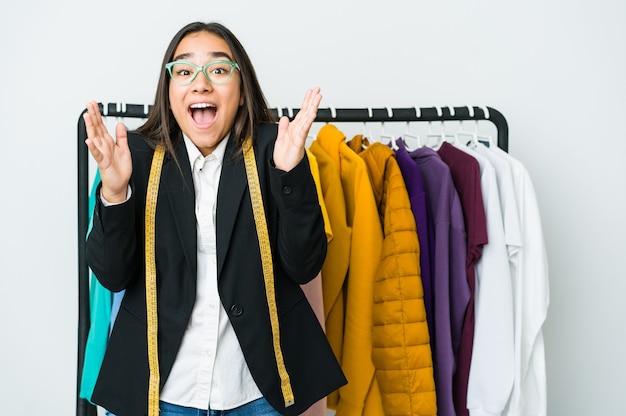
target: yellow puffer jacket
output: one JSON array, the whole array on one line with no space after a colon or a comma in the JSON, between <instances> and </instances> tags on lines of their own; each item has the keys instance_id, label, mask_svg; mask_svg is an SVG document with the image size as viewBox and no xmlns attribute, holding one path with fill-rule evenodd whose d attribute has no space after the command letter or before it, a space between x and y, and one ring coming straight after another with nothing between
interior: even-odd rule
<instances>
[{"instance_id":1,"label":"yellow puffer jacket","mask_svg":"<svg viewBox=\"0 0 626 416\"><path fill-rule=\"evenodd\" d=\"M384 236L382 251L374 283L372 350L372 361L376 369L376 378L381 393L385 416L436 415L437 409L432 357L424 303L419 261L419 244L415 222L411 209L408 192L393 150L384 144L377 142L371 145L358 134L347 144L365 161L372 185Z\"/></svg>"}]
</instances>

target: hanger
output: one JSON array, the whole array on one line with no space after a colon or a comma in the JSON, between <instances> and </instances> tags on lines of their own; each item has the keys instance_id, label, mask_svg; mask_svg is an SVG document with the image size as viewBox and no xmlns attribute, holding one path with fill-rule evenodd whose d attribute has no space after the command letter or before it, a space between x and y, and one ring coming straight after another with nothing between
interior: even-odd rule
<instances>
[{"instance_id":1,"label":"hanger","mask_svg":"<svg viewBox=\"0 0 626 416\"><path fill-rule=\"evenodd\" d=\"M394 136L390 134L386 134L384 130L384 126L385 122L383 121L381 122L381 126L380 141L385 144L386 144L392 148L392 149L396 149L397 147L394 141ZM390 107L386 107L387 111L388 118L393 119L393 111ZM388 142L384 141L388 139Z\"/></svg>"},{"instance_id":2,"label":"hanger","mask_svg":"<svg viewBox=\"0 0 626 416\"><path fill-rule=\"evenodd\" d=\"M432 121L428 120L428 135L427 133L426 138L425 145L426 145L431 148L438 148L440 144L441 136L441 134L439 134L433 133L432 125ZM434 107L436 108L438 117L442 116L441 108L439 107ZM435 141L433 144L431 141L433 138Z\"/></svg>"},{"instance_id":3,"label":"hanger","mask_svg":"<svg viewBox=\"0 0 626 416\"><path fill-rule=\"evenodd\" d=\"M363 127L362 136L364 141L366 139L373 140L373 133L371 127L370 127L368 131L367 124L367 120L363 119ZM373 111L371 107L367 107L368 115L368 119L371 119L373 116Z\"/></svg>"},{"instance_id":4,"label":"hanger","mask_svg":"<svg viewBox=\"0 0 626 416\"><path fill-rule=\"evenodd\" d=\"M432 133L432 122L430 121L428 122L429 130L429 134L427 134L425 144L435 150L438 150L441 145L446 141L452 144L456 142L456 134L446 134L445 129L445 123L443 119L443 112L441 107L436 107L437 113L440 120L440 133ZM450 111L451 116L454 116L454 107L448 107ZM434 143L430 143L433 138L435 141Z\"/></svg>"},{"instance_id":5,"label":"hanger","mask_svg":"<svg viewBox=\"0 0 626 416\"><path fill-rule=\"evenodd\" d=\"M422 147L420 136L416 134L414 134L409 131L409 127L410 123L408 121L407 124L407 130L405 131L400 139L401 139L408 151L409 150L413 150ZM411 139L415 142L415 146L414 148L408 145L407 139Z\"/></svg>"},{"instance_id":6,"label":"hanger","mask_svg":"<svg viewBox=\"0 0 626 416\"><path fill-rule=\"evenodd\" d=\"M419 135L410 132L410 121L406 121L406 129L400 138L396 140L401 140L405 147L407 151L414 150L421 147L422 145ZM416 144L415 149L409 146L406 139L410 139L409 138L414 140ZM418 120L421 116L421 109L418 107L414 107Z\"/></svg>"},{"instance_id":7,"label":"hanger","mask_svg":"<svg viewBox=\"0 0 626 416\"><path fill-rule=\"evenodd\" d=\"M475 127L473 131L467 131L463 129L464 120L460 120L460 130L456 134L457 142L472 148L476 147L478 143L478 121L474 120ZM474 110L472 106L468 106L469 115L470 119L474 117Z\"/></svg>"},{"instance_id":8,"label":"hanger","mask_svg":"<svg viewBox=\"0 0 626 416\"><path fill-rule=\"evenodd\" d=\"M461 130L456 133L457 138L460 143L467 146L471 148L476 148L480 143L488 147L491 146L492 140L491 135L483 135L479 134L479 123L477 119L474 119L474 131L465 131L462 129L463 125L463 120L460 121ZM470 118L474 118L474 111L473 107L468 106L469 114ZM485 112L485 117L488 118L489 114L488 110L486 107L482 110Z\"/></svg>"},{"instance_id":9,"label":"hanger","mask_svg":"<svg viewBox=\"0 0 626 416\"><path fill-rule=\"evenodd\" d=\"M443 141L447 141L452 144L456 144L457 142L457 138L455 134L445 134L445 131L442 131L442 144L444 142ZM455 117L455 110L453 106L448 106L448 107L451 117Z\"/></svg>"},{"instance_id":10,"label":"hanger","mask_svg":"<svg viewBox=\"0 0 626 416\"><path fill-rule=\"evenodd\" d=\"M477 140L480 144L481 143L487 147L491 147L493 144L493 140L491 135L483 135L477 134ZM483 106L482 109L487 120L491 117L490 116L489 110L487 106ZM478 131L478 121L476 121L477 129Z\"/></svg>"}]
</instances>

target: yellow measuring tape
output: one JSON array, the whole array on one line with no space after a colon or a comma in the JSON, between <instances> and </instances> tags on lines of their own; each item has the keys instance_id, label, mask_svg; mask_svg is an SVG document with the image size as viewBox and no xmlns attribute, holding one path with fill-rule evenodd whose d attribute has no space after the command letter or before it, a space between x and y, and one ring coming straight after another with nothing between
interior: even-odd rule
<instances>
[{"instance_id":1,"label":"yellow measuring tape","mask_svg":"<svg viewBox=\"0 0 626 416\"><path fill-rule=\"evenodd\" d=\"M146 197L145 220L146 301L147 321L147 332L149 375L148 406L148 416L159 416L159 398L160 376L158 353L158 329L156 277L155 239L156 206L162 167L165 151L164 145L159 142L154 153L149 177ZM280 343L280 333L274 287L273 264L264 208L254 153L251 146L251 138L247 138L243 145L244 157L252 204L261 253L266 294L269 309L273 343L276 361L281 382L281 388L286 408L293 405L295 401L289 376L285 366Z\"/></svg>"},{"instance_id":2,"label":"yellow measuring tape","mask_svg":"<svg viewBox=\"0 0 626 416\"><path fill-rule=\"evenodd\" d=\"M159 399L160 375L158 353L158 327L156 281L156 258L155 253L156 249L155 238L156 206L162 167L165 151L164 143L159 143L155 150L152 161L147 190L145 212L145 262L147 329L148 358L149 368L148 411L148 416L159 416Z\"/></svg>"},{"instance_id":3,"label":"yellow measuring tape","mask_svg":"<svg viewBox=\"0 0 626 416\"><path fill-rule=\"evenodd\" d=\"M296 403L294 397L289 376L285 366L280 343L280 333L274 286L273 264L266 220L255 157L251 144L250 136L243 144L244 159L250 192L253 210L257 231L261 254L266 294L269 309L275 357L281 382L281 388L286 408Z\"/></svg>"}]
</instances>

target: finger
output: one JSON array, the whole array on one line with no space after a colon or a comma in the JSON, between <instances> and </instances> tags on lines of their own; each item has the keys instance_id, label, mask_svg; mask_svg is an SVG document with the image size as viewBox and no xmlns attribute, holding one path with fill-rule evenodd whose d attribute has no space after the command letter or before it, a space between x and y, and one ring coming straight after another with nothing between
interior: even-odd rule
<instances>
[{"instance_id":1,"label":"finger","mask_svg":"<svg viewBox=\"0 0 626 416\"><path fill-rule=\"evenodd\" d=\"M83 116L85 123L88 138L92 139L93 143L99 144L100 139L100 135L97 127L98 119L102 117L99 114L99 109L96 103L92 101L86 104L87 112Z\"/></svg>"},{"instance_id":2,"label":"finger","mask_svg":"<svg viewBox=\"0 0 626 416\"><path fill-rule=\"evenodd\" d=\"M301 106L302 112L303 115L307 115L310 110L311 106L311 100L313 95L313 91L309 88L306 92L306 93Z\"/></svg>"},{"instance_id":3,"label":"finger","mask_svg":"<svg viewBox=\"0 0 626 416\"><path fill-rule=\"evenodd\" d=\"M278 137L281 137L286 134L290 125L290 122L288 117L287 116L283 116L279 119L278 130Z\"/></svg>"},{"instance_id":4,"label":"finger","mask_svg":"<svg viewBox=\"0 0 626 416\"><path fill-rule=\"evenodd\" d=\"M320 88L316 86L316 88L308 90L305 96L303 103L303 107L310 111L316 111L322 97L320 92Z\"/></svg>"},{"instance_id":5,"label":"finger","mask_svg":"<svg viewBox=\"0 0 626 416\"><path fill-rule=\"evenodd\" d=\"M96 126L101 118L101 116L98 104L94 101L91 101L87 103L87 114L89 118L90 123L93 128L96 128Z\"/></svg>"},{"instance_id":6,"label":"finger","mask_svg":"<svg viewBox=\"0 0 626 416\"><path fill-rule=\"evenodd\" d=\"M305 122L305 124L311 124L315 119L317 115L317 111L322 98L319 87L308 90L306 94L302 105L303 111L301 116Z\"/></svg>"},{"instance_id":7,"label":"finger","mask_svg":"<svg viewBox=\"0 0 626 416\"><path fill-rule=\"evenodd\" d=\"M88 103L86 107L87 111L83 114L83 117L85 124L87 135L88 138L93 140L96 136L94 125L91 114L89 113L93 111L92 108L91 103Z\"/></svg>"},{"instance_id":8,"label":"finger","mask_svg":"<svg viewBox=\"0 0 626 416\"><path fill-rule=\"evenodd\" d=\"M317 117L317 110L321 101L322 96L321 95L318 88L307 91L302 107L303 111L297 114L298 118L294 119L294 128L298 128L305 132L304 134L306 135Z\"/></svg>"},{"instance_id":9,"label":"finger","mask_svg":"<svg viewBox=\"0 0 626 416\"><path fill-rule=\"evenodd\" d=\"M91 155L98 165L100 165L104 158L104 155L100 150L93 140L88 138L85 142Z\"/></svg>"},{"instance_id":10,"label":"finger","mask_svg":"<svg viewBox=\"0 0 626 416\"><path fill-rule=\"evenodd\" d=\"M103 121L99 106L95 101L90 101L87 105L87 113L89 120L87 127L88 137L96 137L102 139L110 137L106 128Z\"/></svg>"},{"instance_id":11,"label":"finger","mask_svg":"<svg viewBox=\"0 0 626 416\"><path fill-rule=\"evenodd\" d=\"M125 124L121 122L119 122L116 126L116 142L118 146L122 146L126 148L128 147L127 136L127 130Z\"/></svg>"},{"instance_id":12,"label":"finger","mask_svg":"<svg viewBox=\"0 0 626 416\"><path fill-rule=\"evenodd\" d=\"M315 116L317 115L317 111L323 97L322 96L319 88L316 88L313 92L311 97L310 110Z\"/></svg>"}]
</instances>

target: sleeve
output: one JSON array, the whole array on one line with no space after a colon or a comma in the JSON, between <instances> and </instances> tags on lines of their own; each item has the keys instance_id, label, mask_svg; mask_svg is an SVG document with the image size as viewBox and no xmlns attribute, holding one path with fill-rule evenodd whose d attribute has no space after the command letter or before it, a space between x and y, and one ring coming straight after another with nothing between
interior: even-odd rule
<instances>
[{"instance_id":1,"label":"sleeve","mask_svg":"<svg viewBox=\"0 0 626 416\"><path fill-rule=\"evenodd\" d=\"M327 240L322 213L314 180L312 175L306 155L299 164L288 173L275 168L271 168L270 183L271 192L277 205L279 219L277 249L276 256L289 275L301 284L306 283L315 278L320 271L326 256L327 246Z\"/></svg>"},{"instance_id":2,"label":"sleeve","mask_svg":"<svg viewBox=\"0 0 626 416\"><path fill-rule=\"evenodd\" d=\"M98 197L94 210L92 228L87 239L86 248L86 255L87 263L103 286L111 291L116 292L126 288L139 272L139 261L135 222L135 198L132 194L127 202L107 207L103 203ZM100 185L96 191L100 194Z\"/></svg>"}]
</instances>

